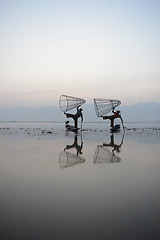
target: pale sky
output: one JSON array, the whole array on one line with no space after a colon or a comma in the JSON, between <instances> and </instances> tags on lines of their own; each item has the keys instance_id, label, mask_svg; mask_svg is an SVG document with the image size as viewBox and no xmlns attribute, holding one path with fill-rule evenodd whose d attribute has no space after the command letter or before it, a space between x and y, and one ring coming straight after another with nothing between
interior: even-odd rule
<instances>
[{"instance_id":1,"label":"pale sky","mask_svg":"<svg viewBox=\"0 0 160 240\"><path fill-rule=\"evenodd\" d=\"M93 98L109 98L120 99L123 105L135 104L141 102L160 102L160 0L112 0L63 0L0 0L0 107L38 107L52 105L57 105L61 94L66 94L83 98L89 103L93 102Z\"/></svg>"}]
</instances>

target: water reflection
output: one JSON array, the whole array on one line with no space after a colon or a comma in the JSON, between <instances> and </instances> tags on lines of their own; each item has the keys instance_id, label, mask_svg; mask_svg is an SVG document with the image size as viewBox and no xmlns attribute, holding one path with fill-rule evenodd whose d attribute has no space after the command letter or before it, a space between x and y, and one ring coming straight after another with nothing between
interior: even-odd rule
<instances>
[{"instance_id":1,"label":"water reflection","mask_svg":"<svg viewBox=\"0 0 160 240\"><path fill-rule=\"evenodd\" d=\"M117 141L119 138L115 140L116 133L112 133L110 136L109 142L108 143L104 143L101 145L97 145L94 156L93 163L111 163L120 162L121 160L120 156L118 156L121 150L121 147L123 143L124 135L124 134L121 136L120 141L118 144ZM79 155L83 154L82 153L83 143L82 138L82 134L80 135L79 136L76 132L74 135L74 139L72 144L66 146L59 156L59 163L61 168L72 167L70 166L76 165L80 163L84 163L85 162L85 158Z\"/></svg>"},{"instance_id":2,"label":"water reflection","mask_svg":"<svg viewBox=\"0 0 160 240\"><path fill-rule=\"evenodd\" d=\"M1 215L0 220L0 239L19 239L26 240L31 239L36 240L45 239L49 240L54 239L108 239L121 239L125 240L138 239L159 239L159 231L160 207L159 209L160 195L159 185L160 179L160 166L159 155L160 151L159 137L159 133L155 135L148 133L137 133L135 134L125 133L124 142L122 132L112 135L107 131L100 132L90 131L82 132L83 142L80 135L74 135L74 132L68 133L70 137L64 137L64 130L51 135L40 135L12 134L12 136L1 132L0 141L0 194L1 198L0 211ZM100 149L104 162L107 162L106 156L108 153L106 149L110 152L110 161L108 157L108 162L117 162L117 164L94 164L94 154L96 156L95 160L100 161L100 152L95 153L98 144L102 146Z\"/></svg>"},{"instance_id":3,"label":"water reflection","mask_svg":"<svg viewBox=\"0 0 160 240\"><path fill-rule=\"evenodd\" d=\"M65 147L63 152L60 153L59 159L59 163L61 168L71 167L72 166L80 163L84 163L85 161L85 159L80 156L78 156L82 154L83 143L82 139L82 135L80 135L80 144L78 144L78 137L79 137L77 133L75 133L74 138L74 140L72 144L70 145L66 145L66 147ZM69 151L65 151L70 149L72 149L76 150L76 153L73 153Z\"/></svg>"},{"instance_id":4,"label":"water reflection","mask_svg":"<svg viewBox=\"0 0 160 240\"><path fill-rule=\"evenodd\" d=\"M80 144L78 144L78 134L76 133L75 132L73 144L69 145L66 146L64 150L65 152L66 149L70 149L75 148L77 152L77 155L82 154L83 143L82 138L82 133L80 136Z\"/></svg>"},{"instance_id":5,"label":"water reflection","mask_svg":"<svg viewBox=\"0 0 160 240\"><path fill-rule=\"evenodd\" d=\"M103 143L103 145L97 145L97 146L94 157L94 163L111 163L120 162L121 160L121 158L115 154L116 153L114 152L119 153L122 145L123 143L124 135L123 133L122 138L120 144L116 144L115 141L114 136L116 136L112 133L110 136L110 142L108 143Z\"/></svg>"}]
</instances>

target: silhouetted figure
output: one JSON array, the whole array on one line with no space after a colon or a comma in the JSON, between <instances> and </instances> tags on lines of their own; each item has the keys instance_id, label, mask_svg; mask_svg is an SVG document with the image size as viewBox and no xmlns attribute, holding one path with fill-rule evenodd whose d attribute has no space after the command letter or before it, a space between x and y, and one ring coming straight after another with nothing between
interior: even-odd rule
<instances>
[{"instance_id":1,"label":"silhouetted figure","mask_svg":"<svg viewBox=\"0 0 160 240\"><path fill-rule=\"evenodd\" d=\"M123 120L121 116L120 112L118 109L115 113L114 108L112 112L113 112L113 115L107 116L103 116L104 121L105 119L109 119L111 122L110 127L113 128L114 126L114 121L116 118L120 118L122 123L123 128L124 130Z\"/></svg>"},{"instance_id":2,"label":"silhouetted figure","mask_svg":"<svg viewBox=\"0 0 160 240\"><path fill-rule=\"evenodd\" d=\"M80 107L79 105L77 108L77 113L76 114L72 114L64 112L65 115L66 113L66 117L69 118L73 118L75 124L74 127L77 128L78 128L78 118L81 117L81 123L83 120L83 116L82 111L83 109L78 107Z\"/></svg>"},{"instance_id":3,"label":"silhouetted figure","mask_svg":"<svg viewBox=\"0 0 160 240\"><path fill-rule=\"evenodd\" d=\"M114 134L113 134L111 135L110 136L110 143L103 143L103 145L98 145L95 152L94 159L94 163L111 163L120 162L121 160L121 158L114 153L119 153L122 145L123 143L124 134L123 133L122 139L120 144L116 144L114 141Z\"/></svg>"},{"instance_id":4,"label":"silhouetted figure","mask_svg":"<svg viewBox=\"0 0 160 240\"><path fill-rule=\"evenodd\" d=\"M118 152L120 152L120 149L123 143L124 135L125 134L123 134L121 142L118 146L118 144L115 144L114 139L114 135L113 133L110 137L110 143L109 144L105 143L103 143L103 146L108 147L112 147L113 148L112 151L113 155L115 151Z\"/></svg>"},{"instance_id":5,"label":"silhouetted figure","mask_svg":"<svg viewBox=\"0 0 160 240\"><path fill-rule=\"evenodd\" d=\"M65 151L67 149L75 148L77 151L77 156L80 154L82 154L83 142L81 139L81 144L79 145L78 143L78 139L77 134L75 134L74 139L74 141L72 145L67 145L65 149L63 150Z\"/></svg>"}]
</instances>

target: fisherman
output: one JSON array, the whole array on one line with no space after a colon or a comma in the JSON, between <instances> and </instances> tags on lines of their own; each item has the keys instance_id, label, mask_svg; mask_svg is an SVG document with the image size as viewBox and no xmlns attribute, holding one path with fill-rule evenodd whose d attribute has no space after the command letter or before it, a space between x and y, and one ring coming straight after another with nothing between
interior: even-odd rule
<instances>
[{"instance_id":1,"label":"fisherman","mask_svg":"<svg viewBox=\"0 0 160 240\"><path fill-rule=\"evenodd\" d=\"M73 118L74 120L75 126L73 127L78 128L78 118L81 117L81 122L83 122L83 112L82 114L83 109L78 107L80 107L79 105L77 108L77 113L76 114L72 114L64 112L65 115L66 113L66 117L69 118Z\"/></svg>"},{"instance_id":2,"label":"fisherman","mask_svg":"<svg viewBox=\"0 0 160 240\"><path fill-rule=\"evenodd\" d=\"M115 156L114 152L117 151L115 152L120 152L120 149L123 143L124 135L123 133L122 139L120 144L115 144L114 139L114 135L113 132L110 136L110 143L109 144L105 143L103 143L103 146L110 147L114 148L112 150L112 152Z\"/></svg>"},{"instance_id":3,"label":"fisherman","mask_svg":"<svg viewBox=\"0 0 160 240\"><path fill-rule=\"evenodd\" d=\"M81 143L79 146L78 142L78 138L77 134L75 134L74 141L72 145L67 145L65 149L63 150L65 151L67 149L75 148L77 151L77 156L80 154L82 154L83 142L81 139Z\"/></svg>"},{"instance_id":4,"label":"fisherman","mask_svg":"<svg viewBox=\"0 0 160 240\"><path fill-rule=\"evenodd\" d=\"M112 129L114 126L114 121L116 118L120 118L122 123L123 129L124 129L123 119L122 118L119 110L115 111L113 110L116 108L113 108L112 113L113 111L113 115L107 116L103 116L103 119L109 119L111 121L111 125L110 126Z\"/></svg>"}]
</instances>

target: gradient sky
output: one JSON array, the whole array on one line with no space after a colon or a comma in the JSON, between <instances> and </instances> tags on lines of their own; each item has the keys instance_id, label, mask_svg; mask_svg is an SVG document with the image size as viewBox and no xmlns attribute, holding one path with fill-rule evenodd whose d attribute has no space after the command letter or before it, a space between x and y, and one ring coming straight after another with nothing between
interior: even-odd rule
<instances>
[{"instance_id":1,"label":"gradient sky","mask_svg":"<svg viewBox=\"0 0 160 240\"><path fill-rule=\"evenodd\" d=\"M66 94L85 98L89 104L94 97L98 97L120 99L123 105L135 104L141 102L160 102L160 0L150 0L84 0L56 0L58 1L50 0L0 0L0 107L23 107L57 105L60 94Z\"/></svg>"}]
</instances>

